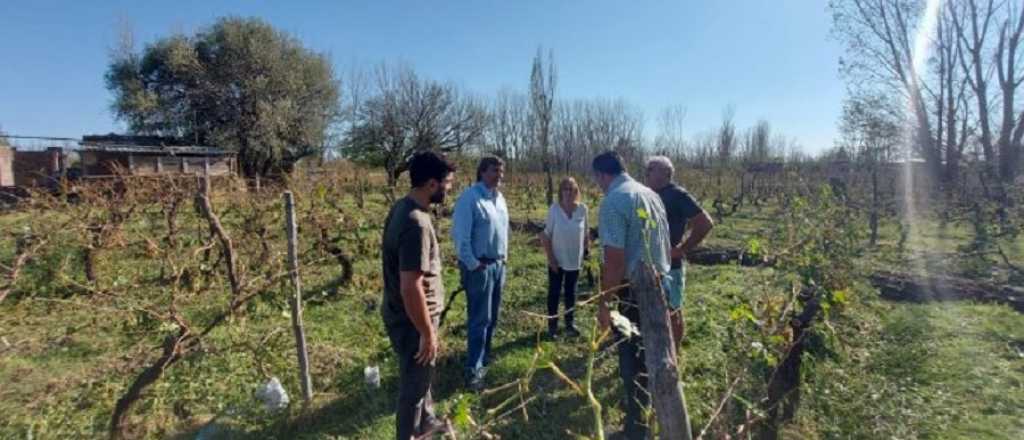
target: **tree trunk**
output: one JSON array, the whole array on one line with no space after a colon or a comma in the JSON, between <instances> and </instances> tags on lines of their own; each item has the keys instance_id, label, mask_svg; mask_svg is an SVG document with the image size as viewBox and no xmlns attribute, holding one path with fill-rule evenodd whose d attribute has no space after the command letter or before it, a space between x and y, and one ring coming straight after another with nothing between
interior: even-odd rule
<instances>
[{"instance_id":1,"label":"tree trunk","mask_svg":"<svg viewBox=\"0 0 1024 440\"><path fill-rule=\"evenodd\" d=\"M645 362L649 378L648 390L658 423L659 439L690 440L692 436L683 387L679 374L676 358L676 351L669 325L669 317L665 296L660 286L659 277L652 269L650 265L641 264L639 270L631 275L632 283L630 290L638 302L645 355Z\"/></svg>"},{"instance_id":2,"label":"tree trunk","mask_svg":"<svg viewBox=\"0 0 1024 440\"><path fill-rule=\"evenodd\" d=\"M129 411L136 401L140 399L144 390L158 380L169 366L181 359L183 350L182 342L191 335L186 328L181 328L177 336L167 336L164 341L163 348L163 354L150 366L139 375L133 382L126 393L117 401L112 415L109 436L113 440L125 438L124 431Z\"/></svg>"},{"instance_id":3,"label":"tree trunk","mask_svg":"<svg viewBox=\"0 0 1024 440\"><path fill-rule=\"evenodd\" d=\"M88 246L83 249L83 260L84 270L87 281L91 282L95 282L97 278L95 268L95 263L97 250L93 246Z\"/></svg>"},{"instance_id":4,"label":"tree trunk","mask_svg":"<svg viewBox=\"0 0 1024 440\"><path fill-rule=\"evenodd\" d=\"M871 176L872 184L872 204L869 221L870 233L870 245L873 246L877 245L879 220L880 200L878 184L878 167L877 163L873 163L872 166Z\"/></svg>"},{"instance_id":5,"label":"tree trunk","mask_svg":"<svg viewBox=\"0 0 1024 440\"><path fill-rule=\"evenodd\" d=\"M816 294L812 292L801 292L800 300L803 305L802 312L789 322L793 332L793 343L786 355L773 374L769 379L767 404L769 413L768 423L764 425L761 438L768 439L778 439L778 427L783 423L790 420L795 416L800 400L800 384L802 360L805 349L805 333L821 310L820 302Z\"/></svg>"},{"instance_id":6,"label":"tree trunk","mask_svg":"<svg viewBox=\"0 0 1024 440\"><path fill-rule=\"evenodd\" d=\"M546 194L546 198L547 206L553 205L554 199L554 188L552 168L547 154L546 152L543 164L543 168L546 175L547 189Z\"/></svg>"}]
</instances>

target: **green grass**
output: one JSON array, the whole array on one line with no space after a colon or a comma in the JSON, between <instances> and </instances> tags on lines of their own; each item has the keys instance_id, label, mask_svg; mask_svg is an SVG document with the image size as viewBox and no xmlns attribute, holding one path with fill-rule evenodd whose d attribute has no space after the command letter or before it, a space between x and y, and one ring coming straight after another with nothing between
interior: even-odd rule
<instances>
[{"instance_id":1,"label":"green grass","mask_svg":"<svg viewBox=\"0 0 1024 440\"><path fill-rule=\"evenodd\" d=\"M964 304L902 304L870 303L851 318L857 320L840 333L849 346L841 358L818 363L812 370L802 413L794 428L804 432L816 432L821 438L865 438L1003 439L1020 438L1024 433L1024 349L1021 345L1024 332L1024 317L1007 307Z\"/></svg>"},{"instance_id":2,"label":"green grass","mask_svg":"<svg viewBox=\"0 0 1024 440\"><path fill-rule=\"evenodd\" d=\"M304 295L308 300L304 316L316 397L311 408L301 409L285 284L275 287L247 307L244 314L210 334L201 352L173 366L133 410L129 434L149 438L191 438L213 418L221 438L393 439L393 409L398 371L376 307L380 293L378 239L385 206L381 194L371 194L364 210L345 198L336 228L345 231L344 247L357 258L354 283L332 292L337 267L330 262L303 268ZM808 357L802 403L796 419L785 427L787 438L1020 438L1024 431L1024 317L1004 307L963 303L897 304L880 301L872 290L860 284L844 318L833 324L839 348L832 356ZM139 246L131 245L104 253L101 283L110 288L118 279L138 284L115 289L125 297L108 297L74 289L53 279L56 268L66 260L71 274L80 272L75 236L67 235L54 253L25 273L25 287L0 306L0 385L0 438L92 438L105 436L114 403L141 369L153 361L166 327L128 306L159 303L167 288L154 282L157 273ZM751 384L763 380L729 314L734 307L753 301L760 292L784 289L772 269L689 266L687 286L688 337L679 356L694 428L705 426L734 376L746 365ZM538 342L544 323L528 313L544 313L546 289L545 260L533 237L515 232L512 237L508 280L489 383L496 385L517 380L525 375L539 347L541 360L554 362L574 380L583 377L587 349L583 341ZM529 389L540 397L527 407L528 422L520 412L495 422L488 430L507 439L563 439L568 431L590 434L590 413L584 402L548 370L538 370ZM457 297L444 328L435 395L440 412L453 414L460 401L469 401L476 422L489 422L488 410L514 394L510 391L482 397L463 393L461 374L465 345L465 298ZM743 246L779 218L776 208L746 208L719 223L709 243L713 246ZM616 357L613 352L598 356L594 389L605 408L606 433L621 425ZM270 376L279 376L295 403L283 414L269 414L253 399L253 391ZM224 283L184 298L181 305L191 321L207 317L228 302ZM970 238L970 232L959 229L910 244L916 249L953 249ZM455 290L458 278L447 234L451 224L444 218L436 225L443 238L446 290ZM0 214L0 227L11 231L36 221L26 213ZM881 251L868 257L881 265L890 261L895 231L885 229ZM382 388L370 390L363 382L363 367L381 366ZM510 199L514 218L542 219L547 207L538 202L530 212L514 211L521 199ZM595 315L591 306L578 312L578 323L588 335ZM13 239L0 236L0 259L13 255ZM741 399L730 400L729 417L743 416ZM743 386L738 398L755 401L754 386ZM243 220L227 212L224 223L236 227Z\"/></svg>"}]
</instances>

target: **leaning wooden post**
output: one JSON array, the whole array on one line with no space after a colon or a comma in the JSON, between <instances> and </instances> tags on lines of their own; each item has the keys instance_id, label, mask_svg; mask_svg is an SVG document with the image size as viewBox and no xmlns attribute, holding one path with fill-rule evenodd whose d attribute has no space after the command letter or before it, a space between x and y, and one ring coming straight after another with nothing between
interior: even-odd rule
<instances>
[{"instance_id":1,"label":"leaning wooden post","mask_svg":"<svg viewBox=\"0 0 1024 440\"><path fill-rule=\"evenodd\" d=\"M690 440L692 436L682 383L679 377L675 348L669 325L669 318L665 295L662 291L659 279L649 264L640 264L632 276L631 291L639 306L640 323L645 353L645 362L648 374L648 390L658 423L659 439L674 440Z\"/></svg>"},{"instance_id":2,"label":"leaning wooden post","mask_svg":"<svg viewBox=\"0 0 1024 440\"><path fill-rule=\"evenodd\" d=\"M306 404L310 404L312 397L312 389L306 343L302 319L302 309L301 286L298 268L297 243L297 227L293 195L290 190L283 193L286 215L286 229L288 241L288 267L291 280L294 287L294 293L290 300L293 331L295 336L303 397Z\"/></svg>"}]
</instances>

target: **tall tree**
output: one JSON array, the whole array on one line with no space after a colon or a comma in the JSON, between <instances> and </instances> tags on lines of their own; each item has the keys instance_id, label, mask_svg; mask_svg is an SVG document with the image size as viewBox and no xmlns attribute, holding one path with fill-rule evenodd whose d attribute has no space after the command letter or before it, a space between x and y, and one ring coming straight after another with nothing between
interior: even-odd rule
<instances>
[{"instance_id":1,"label":"tall tree","mask_svg":"<svg viewBox=\"0 0 1024 440\"><path fill-rule=\"evenodd\" d=\"M718 157L719 165L723 167L727 166L733 158L736 148L737 138L735 125L733 121L735 113L734 107L728 106L723 112L722 121L717 133L717 148L716 152Z\"/></svg>"},{"instance_id":2,"label":"tall tree","mask_svg":"<svg viewBox=\"0 0 1024 440\"><path fill-rule=\"evenodd\" d=\"M890 92L900 93L908 104L910 127L917 153L927 161L932 171L949 183L956 181L966 145L978 144L989 175L1001 177L1004 183L1011 182L1020 168L1024 130L1024 111L1016 101L1024 81L1024 50L1020 40L1024 34L1024 6L1018 1L984 0L953 0L924 2L920 0L831 0L835 33L845 42L847 55L842 61L842 69L855 93Z\"/></svg>"},{"instance_id":3,"label":"tall tree","mask_svg":"<svg viewBox=\"0 0 1024 440\"><path fill-rule=\"evenodd\" d=\"M672 157L676 160L682 160L686 158L686 144L684 136L684 123L687 113L687 109L681 105L665 107L658 116L658 133L654 141L655 148L659 153Z\"/></svg>"},{"instance_id":4,"label":"tall tree","mask_svg":"<svg viewBox=\"0 0 1024 440\"><path fill-rule=\"evenodd\" d=\"M118 118L126 122L132 132L177 137L188 142L217 146L237 151L243 171L250 176L290 169L298 159L322 152L327 141L328 128L334 121L339 109L339 87L327 58L306 48L296 39L259 19L230 17L219 19L211 26L192 35L180 34L162 38L148 45L140 53L129 47L115 52L106 75L107 88L114 94L113 110Z\"/></svg>"},{"instance_id":5,"label":"tall tree","mask_svg":"<svg viewBox=\"0 0 1024 440\"><path fill-rule=\"evenodd\" d=\"M487 129L485 133L486 142L496 155L509 159L520 159L532 140L532 129L529 111L529 98L524 94L504 87L499 91L491 105L489 113Z\"/></svg>"},{"instance_id":6,"label":"tall tree","mask_svg":"<svg viewBox=\"0 0 1024 440\"><path fill-rule=\"evenodd\" d=\"M833 31L846 45L846 56L841 61L841 70L855 88L870 88L869 93L880 90L902 96L910 109L913 145L919 155L925 159L934 175L941 175L942 157L933 128L934 124L931 119L933 106L926 99L926 91L929 87L925 82L925 53L927 45L918 45L915 36L924 32L923 38L933 38L928 32L924 4L919 0L831 0L830 5L833 15Z\"/></svg>"},{"instance_id":7,"label":"tall tree","mask_svg":"<svg viewBox=\"0 0 1024 440\"><path fill-rule=\"evenodd\" d=\"M761 119L752 127L747 130L743 137L742 160L748 164L766 162L772 158L772 137L771 126L768 121Z\"/></svg>"},{"instance_id":8,"label":"tall tree","mask_svg":"<svg viewBox=\"0 0 1024 440\"><path fill-rule=\"evenodd\" d=\"M554 202L554 186L552 172L552 157L550 145L551 130L554 113L554 99L557 80L553 52L549 50L547 71L545 71L542 59L542 51L539 47L532 63L530 83L530 101L531 117L535 131L537 145L541 152L542 167L547 179L547 189L546 200L549 205Z\"/></svg>"},{"instance_id":9,"label":"tall tree","mask_svg":"<svg viewBox=\"0 0 1024 440\"><path fill-rule=\"evenodd\" d=\"M970 0L961 0L962 6L950 16L955 32L958 50L962 50L966 55L960 58L960 65L971 87L976 103L977 124L981 132L979 140L990 170L997 169L1004 182L1012 182L1020 166L1022 146L1024 135L1024 109L1017 108L1015 99L1024 80L1024 51L1021 40L1024 29L1024 5L1013 1L1002 2ZM998 106L990 105L990 99L997 100ZM993 70L997 77L993 85ZM994 94L990 86L995 86Z\"/></svg>"}]
</instances>

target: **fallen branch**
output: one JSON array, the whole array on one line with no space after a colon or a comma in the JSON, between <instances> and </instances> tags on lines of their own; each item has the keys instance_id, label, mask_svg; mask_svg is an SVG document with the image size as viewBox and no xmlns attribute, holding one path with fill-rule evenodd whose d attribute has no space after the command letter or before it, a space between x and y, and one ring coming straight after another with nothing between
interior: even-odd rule
<instances>
[{"instance_id":1,"label":"fallen branch","mask_svg":"<svg viewBox=\"0 0 1024 440\"><path fill-rule=\"evenodd\" d=\"M686 254L687 261L692 264L701 265L714 265L737 264L748 267L769 266L773 263L767 258L751 254L738 249L720 248L700 248L690 253Z\"/></svg>"},{"instance_id":2,"label":"fallen branch","mask_svg":"<svg viewBox=\"0 0 1024 440\"><path fill-rule=\"evenodd\" d=\"M878 288L882 297L893 301L925 302L938 301L969 300L1001 304L1005 304L1024 314L1024 289L1008 285L1001 286L960 278L932 275L927 277L887 271L882 271L871 275L870 280L873 286Z\"/></svg>"}]
</instances>

